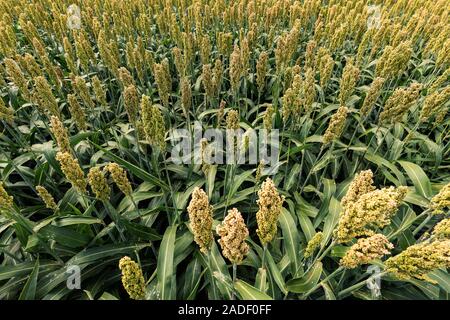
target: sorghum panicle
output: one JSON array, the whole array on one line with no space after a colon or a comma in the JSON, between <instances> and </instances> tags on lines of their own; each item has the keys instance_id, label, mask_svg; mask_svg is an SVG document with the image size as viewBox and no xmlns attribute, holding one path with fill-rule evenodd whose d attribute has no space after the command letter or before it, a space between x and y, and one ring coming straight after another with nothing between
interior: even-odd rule
<instances>
[{"instance_id":1,"label":"sorghum panicle","mask_svg":"<svg viewBox=\"0 0 450 320\"><path fill-rule=\"evenodd\" d=\"M304 258L306 259L312 256L314 252L320 245L322 241L323 237L323 232L317 232L308 242L304 252Z\"/></svg>"},{"instance_id":2,"label":"sorghum panicle","mask_svg":"<svg viewBox=\"0 0 450 320\"><path fill-rule=\"evenodd\" d=\"M119 189L127 196L131 196L132 192L132 187L130 182L128 179L126 171L122 168L116 163L109 163L104 167L104 171L110 173L111 175L113 180Z\"/></svg>"},{"instance_id":3,"label":"sorghum panicle","mask_svg":"<svg viewBox=\"0 0 450 320\"><path fill-rule=\"evenodd\" d=\"M128 117L130 123L134 125L135 125L138 119L139 107L139 99L138 92L135 86L134 85L130 85L125 88L123 92L124 102L124 106L126 110Z\"/></svg>"},{"instance_id":4,"label":"sorghum panicle","mask_svg":"<svg viewBox=\"0 0 450 320\"><path fill-rule=\"evenodd\" d=\"M245 240L248 237L249 233L241 214L236 208L230 209L222 224L217 226L216 231L221 238L219 241L220 247L221 245L223 255L231 262L236 264L240 264L248 253L249 247Z\"/></svg>"},{"instance_id":5,"label":"sorghum panicle","mask_svg":"<svg viewBox=\"0 0 450 320\"><path fill-rule=\"evenodd\" d=\"M200 252L206 253L209 249L213 241L212 225L213 221L212 212L213 214L213 209L209 202L207 194L200 188L196 187L192 194L192 198L187 208L189 216L190 225L194 236L194 240L200 248Z\"/></svg>"},{"instance_id":6,"label":"sorghum panicle","mask_svg":"<svg viewBox=\"0 0 450 320\"><path fill-rule=\"evenodd\" d=\"M11 208L13 205L13 197L8 194L5 189L4 186L3 182L0 182L0 209L4 208L7 209Z\"/></svg>"},{"instance_id":7,"label":"sorghum panicle","mask_svg":"<svg viewBox=\"0 0 450 320\"><path fill-rule=\"evenodd\" d=\"M111 190L108 184L107 180L103 171L98 167L92 167L89 171L87 176L89 185L94 193L96 198L100 200L105 201L109 200Z\"/></svg>"},{"instance_id":8,"label":"sorghum panicle","mask_svg":"<svg viewBox=\"0 0 450 320\"><path fill-rule=\"evenodd\" d=\"M346 195L342 198L341 203L342 207L345 209L349 203L354 203L363 195L376 189L373 185L373 172L369 169L360 172L356 174L353 180L350 184L347 191Z\"/></svg>"},{"instance_id":9,"label":"sorghum panicle","mask_svg":"<svg viewBox=\"0 0 450 320\"><path fill-rule=\"evenodd\" d=\"M445 213L445 209L449 210L450 208L450 182L443 187L441 189L438 194L437 194L432 198L428 207L432 210L433 214L443 214Z\"/></svg>"},{"instance_id":10,"label":"sorghum panicle","mask_svg":"<svg viewBox=\"0 0 450 320\"><path fill-rule=\"evenodd\" d=\"M50 122L51 126L51 130L55 138L60 151L65 152L70 152L70 144L68 132L64 125L59 119L58 117L52 116L51 117Z\"/></svg>"},{"instance_id":11,"label":"sorghum panicle","mask_svg":"<svg viewBox=\"0 0 450 320\"><path fill-rule=\"evenodd\" d=\"M366 117L372 110L375 104L382 92L382 88L385 81L385 79L380 77L376 77L372 82L366 95L362 106L360 110L360 114L362 118Z\"/></svg>"},{"instance_id":12,"label":"sorghum panicle","mask_svg":"<svg viewBox=\"0 0 450 320\"><path fill-rule=\"evenodd\" d=\"M331 118L327 128L323 136L323 144L326 145L336 139L339 139L343 131L345 125L346 119L347 118L348 108L344 106L340 106L336 112Z\"/></svg>"},{"instance_id":13,"label":"sorghum panicle","mask_svg":"<svg viewBox=\"0 0 450 320\"><path fill-rule=\"evenodd\" d=\"M382 257L385 255L390 254L390 250L392 250L393 246L385 236L381 234L375 234L367 238L363 238L359 239L355 244L351 246L349 250L345 253L344 257L340 261L341 265L348 269L352 269L357 267L361 265L367 264L374 260Z\"/></svg>"},{"instance_id":14,"label":"sorghum panicle","mask_svg":"<svg viewBox=\"0 0 450 320\"><path fill-rule=\"evenodd\" d=\"M445 218L435 225L434 229L432 233L434 236L440 239L443 238L450 239L450 218Z\"/></svg>"},{"instance_id":15,"label":"sorghum panicle","mask_svg":"<svg viewBox=\"0 0 450 320\"><path fill-rule=\"evenodd\" d=\"M344 209L340 216L336 233L337 239L339 243L347 242L356 237L365 236L370 236L374 234L373 227L382 228L389 224L391 218L397 211L407 191L407 187L389 188L378 189L361 195L357 201L348 203Z\"/></svg>"},{"instance_id":16,"label":"sorghum panicle","mask_svg":"<svg viewBox=\"0 0 450 320\"><path fill-rule=\"evenodd\" d=\"M148 96L143 95L142 97L140 106L144 130L147 139L150 144L158 147L163 150L165 149L165 127L163 115L157 106L152 104Z\"/></svg>"},{"instance_id":17,"label":"sorghum panicle","mask_svg":"<svg viewBox=\"0 0 450 320\"><path fill-rule=\"evenodd\" d=\"M79 130L87 130L86 115L84 111L84 110L79 103L77 98L76 95L72 94L68 94L67 97L68 104L70 113Z\"/></svg>"},{"instance_id":18,"label":"sorghum panicle","mask_svg":"<svg viewBox=\"0 0 450 320\"><path fill-rule=\"evenodd\" d=\"M436 282L427 276L427 274L432 271L439 268L450 268L450 240L446 239L429 242L429 241L416 244L409 247L396 256L390 258L385 262L386 270L391 273L399 279L404 280L418 279L427 281L434 284Z\"/></svg>"},{"instance_id":19,"label":"sorghum panicle","mask_svg":"<svg viewBox=\"0 0 450 320\"><path fill-rule=\"evenodd\" d=\"M262 244L264 245L272 241L276 234L277 230L277 222L278 218L281 213L282 207L284 200L284 196L280 196L273 182L269 177L262 184L261 188L258 192L258 198L257 202L259 209L256 215L258 228L256 232Z\"/></svg>"},{"instance_id":20,"label":"sorghum panicle","mask_svg":"<svg viewBox=\"0 0 450 320\"><path fill-rule=\"evenodd\" d=\"M72 185L76 189L81 192L85 192L86 188L87 182L85 178L84 173L79 164L78 160L73 157L69 152L61 152L61 151L56 154L56 159L60 163L61 169L67 179Z\"/></svg>"},{"instance_id":21,"label":"sorghum panicle","mask_svg":"<svg viewBox=\"0 0 450 320\"><path fill-rule=\"evenodd\" d=\"M57 211L58 209L58 207L53 197L48 191L45 187L39 185L39 186L36 187L36 189L40 197L43 201L48 209L52 209L53 211Z\"/></svg>"},{"instance_id":22,"label":"sorghum panicle","mask_svg":"<svg viewBox=\"0 0 450 320\"><path fill-rule=\"evenodd\" d=\"M119 268L122 274L121 277L122 284L129 295L131 299L138 300L142 300L145 298L146 290L145 285L145 281L142 270L137 263L127 256L124 257L119 260Z\"/></svg>"}]
</instances>

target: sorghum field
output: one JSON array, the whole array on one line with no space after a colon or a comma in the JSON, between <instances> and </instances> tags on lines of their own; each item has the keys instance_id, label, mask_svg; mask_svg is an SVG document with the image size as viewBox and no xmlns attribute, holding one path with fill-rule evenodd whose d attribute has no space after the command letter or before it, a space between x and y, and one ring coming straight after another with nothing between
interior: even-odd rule
<instances>
[{"instance_id":1,"label":"sorghum field","mask_svg":"<svg viewBox=\"0 0 450 320\"><path fill-rule=\"evenodd\" d=\"M0 0L0 299L290 299L450 299L450 231L450 131L450 8L448 0L353 0L347 1L325 0ZM225 152L218 142L203 135L196 150L193 134L196 130L226 132L228 151L244 156L256 153L252 135L262 132L276 138L265 144L278 147L267 157L256 161L218 160ZM193 152L179 162L174 155L175 140L187 134Z\"/></svg>"}]
</instances>

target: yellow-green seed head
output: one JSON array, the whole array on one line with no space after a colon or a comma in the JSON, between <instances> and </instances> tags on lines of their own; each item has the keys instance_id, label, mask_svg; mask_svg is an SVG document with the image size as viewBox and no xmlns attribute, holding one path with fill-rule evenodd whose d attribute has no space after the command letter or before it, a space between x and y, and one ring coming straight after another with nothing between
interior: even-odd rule
<instances>
[{"instance_id":1,"label":"yellow-green seed head","mask_svg":"<svg viewBox=\"0 0 450 320\"><path fill-rule=\"evenodd\" d=\"M359 239L355 244L351 246L349 250L345 253L344 257L340 260L340 264L344 267L348 269L352 269L357 267L361 265L368 264L373 260L381 258L385 255L390 254L390 250L392 250L393 246L384 235L380 234L375 234L367 238L363 238Z\"/></svg>"},{"instance_id":2,"label":"yellow-green seed head","mask_svg":"<svg viewBox=\"0 0 450 320\"><path fill-rule=\"evenodd\" d=\"M95 75L92 79L92 85L96 100L97 100L98 104L99 102L102 106L106 106L107 104L106 97L106 93L99 78L96 76Z\"/></svg>"},{"instance_id":3,"label":"yellow-green seed head","mask_svg":"<svg viewBox=\"0 0 450 320\"><path fill-rule=\"evenodd\" d=\"M122 274L121 279L123 285L125 289L129 295L131 299L137 300L141 300L145 299L146 291L145 285L145 281L142 270L137 263L127 256L124 257L119 260L119 268Z\"/></svg>"},{"instance_id":4,"label":"yellow-green seed head","mask_svg":"<svg viewBox=\"0 0 450 320\"><path fill-rule=\"evenodd\" d=\"M446 218L442 220L435 226L432 234L438 238L443 238L450 239L450 218Z\"/></svg>"},{"instance_id":5,"label":"yellow-green seed head","mask_svg":"<svg viewBox=\"0 0 450 320\"><path fill-rule=\"evenodd\" d=\"M2 98L0 96L0 120L4 120L9 123L12 123L14 119L14 111L11 107L7 107L4 102Z\"/></svg>"},{"instance_id":6,"label":"yellow-green seed head","mask_svg":"<svg viewBox=\"0 0 450 320\"><path fill-rule=\"evenodd\" d=\"M9 195L6 191L4 187L3 182L0 182L0 209L8 209L12 207L13 205L13 197Z\"/></svg>"},{"instance_id":7,"label":"yellow-green seed head","mask_svg":"<svg viewBox=\"0 0 450 320\"><path fill-rule=\"evenodd\" d=\"M360 114L363 118L367 116L371 111L373 107L378 99L382 91L382 88L385 81L385 79L380 77L376 77L378 78L375 78L370 86L365 98L362 106L360 110Z\"/></svg>"},{"instance_id":8,"label":"yellow-green seed head","mask_svg":"<svg viewBox=\"0 0 450 320\"><path fill-rule=\"evenodd\" d=\"M70 113L74 122L79 130L83 130L83 131L87 130L86 115L84 111L84 110L79 103L77 98L76 95L72 94L68 94L67 97L68 104Z\"/></svg>"},{"instance_id":9,"label":"yellow-green seed head","mask_svg":"<svg viewBox=\"0 0 450 320\"><path fill-rule=\"evenodd\" d=\"M217 226L216 231L221 238L219 241L220 247L221 245L223 255L231 262L235 264L240 264L248 253L249 247L245 240L248 237L249 233L241 214L236 208L230 209L222 224Z\"/></svg>"},{"instance_id":10,"label":"yellow-green seed head","mask_svg":"<svg viewBox=\"0 0 450 320\"><path fill-rule=\"evenodd\" d=\"M344 68L342 76L340 82L340 87L339 100L342 105L345 105L346 101L350 98L358 81L360 72L359 68L355 66L351 60L348 60L346 65Z\"/></svg>"},{"instance_id":11,"label":"yellow-green seed head","mask_svg":"<svg viewBox=\"0 0 450 320\"><path fill-rule=\"evenodd\" d=\"M70 144L68 132L61 121L60 121L58 117L52 116L50 120L51 128L52 133L55 138L60 151L63 152L70 152Z\"/></svg>"},{"instance_id":12,"label":"yellow-green seed head","mask_svg":"<svg viewBox=\"0 0 450 320\"><path fill-rule=\"evenodd\" d=\"M326 145L333 141L334 140L339 139L343 131L345 124L347 116L348 110L348 108L344 106L340 106L338 110L336 112L331 118L328 127L325 132L323 138L323 144Z\"/></svg>"},{"instance_id":13,"label":"yellow-green seed head","mask_svg":"<svg viewBox=\"0 0 450 320\"><path fill-rule=\"evenodd\" d=\"M427 274L432 271L441 268L450 268L450 240L448 239L429 242L429 241L413 245L409 247L396 256L390 258L385 262L386 270L399 279L404 280L418 279L427 281L434 284L436 282L427 276Z\"/></svg>"},{"instance_id":14,"label":"yellow-green seed head","mask_svg":"<svg viewBox=\"0 0 450 320\"><path fill-rule=\"evenodd\" d=\"M239 129L239 112L236 110L231 110L227 113L226 120L226 128L230 130L234 130Z\"/></svg>"},{"instance_id":15,"label":"yellow-green seed head","mask_svg":"<svg viewBox=\"0 0 450 320\"><path fill-rule=\"evenodd\" d=\"M307 244L304 254L304 258L308 258L312 256L314 252L320 245L322 241L323 237L323 232L317 232L310 240Z\"/></svg>"},{"instance_id":16,"label":"yellow-green seed head","mask_svg":"<svg viewBox=\"0 0 450 320\"><path fill-rule=\"evenodd\" d=\"M56 159L60 163L61 169L64 174L71 184L75 188L80 192L85 192L87 183L83 172L79 164L77 159L76 159L68 152L61 152L61 151L56 154Z\"/></svg>"},{"instance_id":17,"label":"yellow-green seed head","mask_svg":"<svg viewBox=\"0 0 450 320\"><path fill-rule=\"evenodd\" d=\"M186 76L181 79L181 99L183 110L183 112L186 118L188 117L192 102L192 96L191 85L189 80Z\"/></svg>"},{"instance_id":18,"label":"yellow-green seed head","mask_svg":"<svg viewBox=\"0 0 450 320\"><path fill-rule=\"evenodd\" d=\"M52 209L53 211L57 211L58 209L58 207L53 197L48 191L45 187L41 186L37 186L36 189L40 197L45 204L48 209Z\"/></svg>"},{"instance_id":19,"label":"yellow-green seed head","mask_svg":"<svg viewBox=\"0 0 450 320\"><path fill-rule=\"evenodd\" d=\"M124 100L124 104L128 117L130 123L134 124L136 123L138 119L139 105L139 99L138 92L135 86L134 85L130 85L125 88L123 94Z\"/></svg>"},{"instance_id":20,"label":"yellow-green seed head","mask_svg":"<svg viewBox=\"0 0 450 320\"><path fill-rule=\"evenodd\" d=\"M262 244L264 245L272 241L276 234L277 230L277 222L278 218L281 213L282 207L284 200L284 196L280 196L273 182L270 178L267 178L265 182L263 182L261 188L258 192L258 198L257 202L259 209L256 215L258 228L256 232Z\"/></svg>"},{"instance_id":21,"label":"yellow-green seed head","mask_svg":"<svg viewBox=\"0 0 450 320\"><path fill-rule=\"evenodd\" d=\"M152 104L148 96L143 95L142 97L140 106L144 130L147 139L150 144L163 150L165 149L165 128L164 119L162 114L160 110L157 106Z\"/></svg>"},{"instance_id":22,"label":"yellow-green seed head","mask_svg":"<svg viewBox=\"0 0 450 320\"><path fill-rule=\"evenodd\" d=\"M374 228L382 228L389 224L392 217L397 211L407 191L407 187L400 187L396 188L392 187L379 189L361 195L356 202L348 202L340 216L336 234L337 239L339 243L347 242L357 237L364 236L370 236L374 234Z\"/></svg>"},{"instance_id":23,"label":"yellow-green seed head","mask_svg":"<svg viewBox=\"0 0 450 320\"><path fill-rule=\"evenodd\" d=\"M356 174L353 180L350 184L347 191L346 195L342 198L341 203L342 207L345 208L347 207L349 203L353 203L357 201L361 196L374 190L375 190L375 186L373 186L373 172L369 169L360 172Z\"/></svg>"},{"instance_id":24,"label":"yellow-green seed head","mask_svg":"<svg viewBox=\"0 0 450 320\"><path fill-rule=\"evenodd\" d=\"M385 104L384 108L379 117L379 124L389 124L399 122L401 121L403 117L414 103L416 102L419 96L422 85L418 83L414 82L407 88L397 88L394 92L388 99Z\"/></svg>"},{"instance_id":25,"label":"yellow-green seed head","mask_svg":"<svg viewBox=\"0 0 450 320\"><path fill-rule=\"evenodd\" d=\"M6 72L10 81L18 88L22 95L26 100L29 100L31 96L30 92L28 88L28 82L24 76L24 75L19 65L13 59L7 58L4 61L6 68Z\"/></svg>"},{"instance_id":26,"label":"yellow-green seed head","mask_svg":"<svg viewBox=\"0 0 450 320\"><path fill-rule=\"evenodd\" d=\"M132 187L130 182L128 179L126 171L122 168L116 163L109 163L109 164L105 166L104 170L110 173L113 180L117 186L126 196L130 196L132 192Z\"/></svg>"},{"instance_id":27,"label":"yellow-green seed head","mask_svg":"<svg viewBox=\"0 0 450 320\"><path fill-rule=\"evenodd\" d=\"M448 183L442 188L441 189L438 194L433 197L430 202L429 206L433 213L434 214L443 214L450 209L450 183Z\"/></svg>"},{"instance_id":28,"label":"yellow-green seed head","mask_svg":"<svg viewBox=\"0 0 450 320\"><path fill-rule=\"evenodd\" d=\"M260 55L256 65L256 78L258 90L259 93L262 93L264 89L268 66L268 60L269 56L267 52L263 51Z\"/></svg>"},{"instance_id":29,"label":"yellow-green seed head","mask_svg":"<svg viewBox=\"0 0 450 320\"><path fill-rule=\"evenodd\" d=\"M107 180L103 171L98 167L94 167L89 170L89 172L87 178L88 178L88 182L91 188L94 193L96 198L100 200L105 201L109 200L111 190L108 184Z\"/></svg>"},{"instance_id":30,"label":"yellow-green seed head","mask_svg":"<svg viewBox=\"0 0 450 320\"><path fill-rule=\"evenodd\" d=\"M53 116L60 117L60 113L59 111L58 104L54 95L53 95L51 87L45 78L41 76L37 76L39 77L34 78L35 87L34 94L35 102L41 110L48 113Z\"/></svg>"},{"instance_id":31,"label":"yellow-green seed head","mask_svg":"<svg viewBox=\"0 0 450 320\"><path fill-rule=\"evenodd\" d=\"M196 187L193 192L191 200L187 208L189 216L190 225L194 236L194 240L200 248L200 252L206 253L209 249L213 241L212 225L213 221L213 209L209 202L207 194L200 188Z\"/></svg>"}]
</instances>

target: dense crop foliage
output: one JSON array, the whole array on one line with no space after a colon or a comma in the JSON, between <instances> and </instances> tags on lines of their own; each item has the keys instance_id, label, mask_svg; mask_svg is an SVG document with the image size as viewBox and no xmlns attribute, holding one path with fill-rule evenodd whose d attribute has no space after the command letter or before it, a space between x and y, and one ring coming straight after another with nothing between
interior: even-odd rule
<instances>
[{"instance_id":1,"label":"dense crop foliage","mask_svg":"<svg viewBox=\"0 0 450 320\"><path fill-rule=\"evenodd\" d=\"M447 0L349 0L234 0L0 0L0 299L346 299L448 299L450 292L450 223L448 217L450 202L449 78L450 74L450 8ZM199 123L202 129L241 129L248 135L261 128L280 135L275 163L177 163L172 157L173 128L192 134ZM202 160L214 141L204 140L194 155ZM249 138L231 144L234 150L251 151ZM78 270L82 279L77 290Z\"/></svg>"}]
</instances>

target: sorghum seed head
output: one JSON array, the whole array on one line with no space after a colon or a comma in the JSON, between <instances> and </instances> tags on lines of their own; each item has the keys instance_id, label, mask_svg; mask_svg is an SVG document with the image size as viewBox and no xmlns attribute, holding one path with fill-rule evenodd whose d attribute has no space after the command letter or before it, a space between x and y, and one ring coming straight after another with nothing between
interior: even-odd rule
<instances>
[{"instance_id":1,"label":"sorghum seed head","mask_svg":"<svg viewBox=\"0 0 450 320\"><path fill-rule=\"evenodd\" d=\"M14 119L14 111L11 107L7 107L4 102L2 98L0 96L0 120L4 120L9 123L12 123Z\"/></svg>"},{"instance_id":2,"label":"sorghum seed head","mask_svg":"<svg viewBox=\"0 0 450 320\"><path fill-rule=\"evenodd\" d=\"M311 257L314 252L320 245L322 241L323 237L323 232L317 232L309 241L307 244L304 254L304 258L308 258Z\"/></svg>"},{"instance_id":3,"label":"sorghum seed head","mask_svg":"<svg viewBox=\"0 0 450 320\"><path fill-rule=\"evenodd\" d=\"M379 97L382 91L383 90L381 90L385 81L385 79L380 77L376 77L378 78L375 78L370 86L365 98L362 106L360 110L361 117L365 117L370 113L372 109Z\"/></svg>"},{"instance_id":4,"label":"sorghum seed head","mask_svg":"<svg viewBox=\"0 0 450 320\"><path fill-rule=\"evenodd\" d=\"M125 289L129 295L131 299L138 300L143 300L145 297L146 288L145 287L145 281L142 270L137 263L127 256L124 257L119 260L119 268L122 274L121 279L123 285Z\"/></svg>"},{"instance_id":5,"label":"sorghum seed head","mask_svg":"<svg viewBox=\"0 0 450 320\"><path fill-rule=\"evenodd\" d=\"M53 197L48 191L45 187L41 186L37 186L36 189L40 197L43 201L48 209L52 209L53 211L57 211L58 209L58 207Z\"/></svg>"},{"instance_id":6,"label":"sorghum seed head","mask_svg":"<svg viewBox=\"0 0 450 320\"><path fill-rule=\"evenodd\" d=\"M44 111L49 113L51 115L55 116L60 117L60 114L57 101L52 92L51 87L47 81L43 76L39 76L34 78L35 86L34 95L35 101L39 108Z\"/></svg>"},{"instance_id":7,"label":"sorghum seed head","mask_svg":"<svg viewBox=\"0 0 450 320\"><path fill-rule=\"evenodd\" d=\"M123 93L124 101L124 106L126 110L128 116L129 122L133 124L134 125L138 119L139 105L139 99L138 92L135 86L134 85L130 85L125 88Z\"/></svg>"},{"instance_id":8,"label":"sorghum seed head","mask_svg":"<svg viewBox=\"0 0 450 320\"><path fill-rule=\"evenodd\" d=\"M408 88L397 88L394 92L388 99L385 104L384 108L379 117L379 124L387 124L399 122L409 109L417 100L419 96L422 85L416 82L411 84Z\"/></svg>"},{"instance_id":9,"label":"sorghum seed head","mask_svg":"<svg viewBox=\"0 0 450 320\"><path fill-rule=\"evenodd\" d=\"M430 241L415 244L409 247L396 256L390 258L385 262L386 270L401 280L406 280L417 279L427 281L431 283L435 283L435 281L429 278L427 274L432 271L439 268L450 268L450 239L446 239L429 242Z\"/></svg>"},{"instance_id":10,"label":"sorghum seed head","mask_svg":"<svg viewBox=\"0 0 450 320\"><path fill-rule=\"evenodd\" d=\"M63 124L59 119L58 117L52 116L51 117L50 121L51 125L51 130L55 138L60 151L65 152L70 152L70 143L67 129L65 128Z\"/></svg>"},{"instance_id":11,"label":"sorghum seed head","mask_svg":"<svg viewBox=\"0 0 450 320\"><path fill-rule=\"evenodd\" d=\"M342 198L341 202L342 208L346 208L349 203L354 203L363 195L376 189L373 185L373 172L369 169L360 172L356 174L353 180L350 184L347 191L346 195Z\"/></svg>"},{"instance_id":12,"label":"sorghum seed head","mask_svg":"<svg viewBox=\"0 0 450 320\"><path fill-rule=\"evenodd\" d=\"M256 78L258 90L259 94L260 93L264 90L265 82L266 77L268 69L268 54L266 51L262 51L260 55L256 65Z\"/></svg>"},{"instance_id":13,"label":"sorghum seed head","mask_svg":"<svg viewBox=\"0 0 450 320\"><path fill-rule=\"evenodd\" d=\"M348 60L346 65L344 68L342 76L340 82L340 87L339 100L342 105L344 105L350 96L351 96L358 81L360 72L359 68L354 65L352 60Z\"/></svg>"},{"instance_id":14,"label":"sorghum seed head","mask_svg":"<svg viewBox=\"0 0 450 320\"><path fill-rule=\"evenodd\" d=\"M432 209L433 214L441 214L445 213L444 209L450 209L450 182L443 187L441 189L438 194L435 195L431 200L429 205L430 209Z\"/></svg>"},{"instance_id":15,"label":"sorghum seed head","mask_svg":"<svg viewBox=\"0 0 450 320\"><path fill-rule=\"evenodd\" d=\"M115 182L117 186L126 196L130 196L132 192L132 187L130 182L128 179L126 171L122 168L116 163L109 163L109 164L105 166L104 170L110 173L114 182Z\"/></svg>"},{"instance_id":16,"label":"sorghum seed head","mask_svg":"<svg viewBox=\"0 0 450 320\"><path fill-rule=\"evenodd\" d=\"M200 188L196 187L192 194L192 198L187 208L189 216L190 225L193 233L195 242L199 245L201 252L206 253L209 249L213 241L212 225L213 221L212 212L213 214L213 209L209 202L207 194Z\"/></svg>"},{"instance_id":17,"label":"sorghum seed head","mask_svg":"<svg viewBox=\"0 0 450 320\"><path fill-rule=\"evenodd\" d=\"M8 209L12 207L13 205L13 197L8 194L5 189L4 186L3 182L0 182L0 209L5 208L3 209Z\"/></svg>"},{"instance_id":18,"label":"sorghum seed head","mask_svg":"<svg viewBox=\"0 0 450 320\"><path fill-rule=\"evenodd\" d=\"M86 115L84 111L84 110L79 103L78 100L74 94L68 94L67 97L68 104L70 113L79 130L87 130Z\"/></svg>"},{"instance_id":19,"label":"sorghum seed head","mask_svg":"<svg viewBox=\"0 0 450 320\"><path fill-rule=\"evenodd\" d=\"M257 231L256 231L262 244L264 245L272 241L276 234L277 228L277 222L278 218L281 213L282 207L284 200L284 196L280 196L273 182L270 178L267 178L265 182L263 182L261 188L258 192L258 198L257 202L259 209L256 215L258 227Z\"/></svg>"},{"instance_id":20,"label":"sorghum seed head","mask_svg":"<svg viewBox=\"0 0 450 320\"><path fill-rule=\"evenodd\" d=\"M148 96L143 95L141 101L141 105L140 105L144 130L147 139L150 144L164 150L165 146L165 128L164 119L162 114L160 110L157 106L152 104Z\"/></svg>"},{"instance_id":21,"label":"sorghum seed head","mask_svg":"<svg viewBox=\"0 0 450 320\"><path fill-rule=\"evenodd\" d=\"M348 202L340 216L338 226L336 232L337 239L339 243L347 242L356 237L365 236L370 236L374 234L373 227L381 228L389 224L391 218L397 211L407 191L407 187L390 187L371 191L360 196L356 202Z\"/></svg>"},{"instance_id":22,"label":"sorghum seed head","mask_svg":"<svg viewBox=\"0 0 450 320\"><path fill-rule=\"evenodd\" d=\"M249 233L241 214L236 208L230 209L222 224L217 226L216 230L221 239L218 240L222 250L223 255L231 262L236 264L240 264L248 253L249 247L245 241L249 234Z\"/></svg>"},{"instance_id":23,"label":"sorghum seed head","mask_svg":"<svg viewBox=\"0 0 450 320\"><path fill-rule=\"evenodd\" d=\"M327 129L326 130L325 134L323 136L323 144L325 145L340 137L343 131L345 125L346 117L347 119L348 108L344 106L340 106L338 110L336 112L331 118Z\"/></svg>"},{"instance_id":24,"label":"sorghum seed head","mask_svg":"<svg viewBox=\"0 0 450 320\"><path fill-rule=\"evenodd\" d=\"M183 109L183 113L187 119L191 106L192 102L192 96L191 85L189 80L186 76L181 79L181 100Z\"/></svg>"},{"instance_id":25,"label":"sorghum seed head","mask_svg":"<svg viewBox=\"0 0 450 320\"><path fill-rule=\"evenodd\" d=\"M374 260L382 257L385 255L390 254L390 250L392 250L393 246L385 236L381 234L375 234L367 238L363 238L359 239L355 244L351 246L349 250L345 253L344 257L340 261L341 265L348 269L352 269L364 264L367 264Z\"/></svg>"},{"instance_id":26,"label":"sorghum seed head","mask_svg":"<svg viewBox=\"0 0 450 320\"><path fill-rule=\"evenodd\" d=\"M226 128L232 130L240 129L239 128L239 112L236 110L231 110L227 113L226 122Z\"/></svg>"},{"instance_id":27,"label":"sorghum seed head","mask_svg":"<svg viewBox=\"0 0 450 320\"><path fill-rule=\"evenodd\" d=\"M92 167L89 171L89 172L87 176L89 185L94 193L96 198L103 201L107 201L109 199L111 190L108 184L107 180L103 171L98 167Z\"/></svg>"},{"instance_id":28,"label":"sorghum seed head","mask_svg":"<svg viewBox=\"0 0 450 320\"><path fill-rule=\"evenodd\" d=\"M446 218L442 220L437 224L436 224L432 233L435 237L439 238L443 238L450 239L450 218Z\"/></svg>"},{"instance_id":29,"label":"sorghum seed head","mask_svg":"<svg viewBox=\"0 0 450 320\"><path fill-rule=\"evenodd\" d=\"M69 152L61 152L61 151L56 154L56 159L60 163L61 169L64 174L74 188L81 192L85 192L87 183L83 172L79 164L78 160L73 157Z\"/></svg>"}]
</instances>

